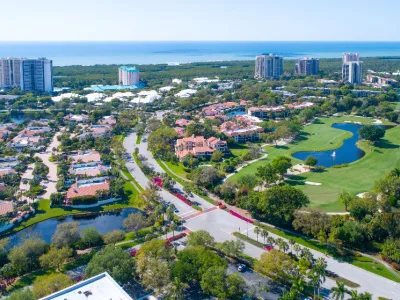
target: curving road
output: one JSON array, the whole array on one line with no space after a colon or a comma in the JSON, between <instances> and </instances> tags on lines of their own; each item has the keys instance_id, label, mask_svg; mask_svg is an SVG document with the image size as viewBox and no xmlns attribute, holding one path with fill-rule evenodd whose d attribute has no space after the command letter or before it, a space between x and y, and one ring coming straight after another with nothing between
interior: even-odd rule
<instances>
[{"instance_id":1,"label":"curving road","mask_svg":"<svg viewBox=\"0 0 400 300\"><path fill-rule=\"evenodd\" d=\"M214 237L217 242L236 239L231 233L239 231L244 234L248 234L249 237L256 239L253 225L235 217L223 210L217 209L191 217L197 212L174 196L163 189L160 193L162 198L174 204L179 210L178 214L183 218L187 219L185 226L192 231L201 230L206 230ZM389 299L400 299L400 284L399 284L347 263L334 259L314 250L310 250L316 258L323 257L327 260L329 270L360 285L358 289L360 292L367 291L373 294L374 298L385 297ZM132 133L124 139L124 146L126 150L127 161L126 164L129 170L141 186L146 187L149 181L142 171L135 163L131 155L134 151L135 147L139 147L139 153L147 158L147 162L158 172L163 172L163 170L154 159L150 151L147 150L147 142L142 142L136 146L136 133ZM264 251L259 248L245 242L246 247L244 252L248 255L258 259ZM322 292L325 296L324 298L329 299L329 289L336 286L335 282L328 278L323 285L324 290ZM198 202L203 209L209 209L214 206L200 197L194 196L192 200ZM178 182L175 187L182 190L182 187ZM275 238L279 237L271 233L268 233Z\"/></svg>"}]
</instances>

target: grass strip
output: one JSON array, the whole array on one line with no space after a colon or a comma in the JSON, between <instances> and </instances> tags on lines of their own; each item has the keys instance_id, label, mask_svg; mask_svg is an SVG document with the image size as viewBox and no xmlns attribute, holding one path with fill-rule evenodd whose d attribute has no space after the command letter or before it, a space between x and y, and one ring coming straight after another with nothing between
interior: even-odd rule
<instances>
[{"instance_id":1,"label":"grass strip","mask_svg":"<svg viewBox=\"0 0 400 300\"><path fill-rule=\"evenodd\" d=\"M142 135L137 135L136 142L136 144L140 144L142 137Z\"/></svg>"},{"instance_id":2,"label":"grass strip","mask_svg":"<svg viewBox=\"0 0 400 300\"><path fill-rule=\"evenodd\" d=\"M236 237L255 246L259 248L263 249L265 248L264 244L246 236L246 235L243 234L238 232L233 232L232 234Z\"/></svg>"},{"instance_id":3,"label":"grass strip","mask_svg":"<svg viewBox=\"0 0 400 300\"><path fill-rule=\"evenodd\" d=\"M297 243L301 245L309 248L323 253L328 254L336 259L343 261L358 267L375 274L399 283L400 283L400 278L399 278L388 270L384 265L376 261L371 258L360 255L356 255L340 256L333 253L327 251L326 246L310 238L297 234L286 231L280 230L276 228L257 222L255 225L288 240L293 239Z\"/></svg>"}]
</instances>

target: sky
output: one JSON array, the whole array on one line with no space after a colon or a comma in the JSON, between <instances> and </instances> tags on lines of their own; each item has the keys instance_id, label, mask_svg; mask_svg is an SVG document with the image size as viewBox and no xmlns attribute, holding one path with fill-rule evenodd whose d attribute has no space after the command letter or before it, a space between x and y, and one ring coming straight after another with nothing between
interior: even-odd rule
<instances>
[{"instance_id":1,"label":"sky","mask_svg":"<svg viewBox=\"0 0 400 300\"><path fill-rule=\"evenodd\" d=\"M400 41L400 20L398 16L400 8L400 0L225 0L47 0L0 0L2 26L0 30L0 41Z\"/></svg>"}]
</instances>

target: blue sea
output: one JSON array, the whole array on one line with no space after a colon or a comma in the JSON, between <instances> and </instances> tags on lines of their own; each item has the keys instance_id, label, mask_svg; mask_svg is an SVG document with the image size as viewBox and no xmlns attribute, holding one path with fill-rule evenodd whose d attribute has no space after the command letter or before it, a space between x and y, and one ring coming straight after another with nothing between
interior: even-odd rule
<instances>
[{"instance_id":1,"label":"blue sea","mask_svg":"<svg viewBox=\"0 0 400 300\"><path fill-rule=\"evenodd\" d=\"M400 56L400 42L0 42L0 57L46 57L52 59L55 66L76 65L117 64L158 64L163 63L176 64L194 62L223 61L230 60L252 60L261 53L273 53L292 59L304 56L311 56L319 58L340 58L343 52L359 52L361 57L392 56Z\"/></svg>"}]
</instances>

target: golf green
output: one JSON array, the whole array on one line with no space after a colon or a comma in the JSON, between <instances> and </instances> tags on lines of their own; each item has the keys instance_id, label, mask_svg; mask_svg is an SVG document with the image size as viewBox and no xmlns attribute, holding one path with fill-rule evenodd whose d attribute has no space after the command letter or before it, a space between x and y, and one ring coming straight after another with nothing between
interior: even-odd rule
<instances>
[{"instance_id":1,"label":"golf green","mask_svg":"<svg viewBox=\"0 0 400 300\"><path fill-rule=\"evenodd\" d=\"M310 207L314 207L326 211L343 211L344 207L337 201L338 196L341 190L346 190L354 194L372 190L375 181L383 177L386 171L390 170L396 167L400 167L400 153L399 149L400 141L400 126L388 129L384 138L373 146L369 146L366 142L360 142L359 147L366 152L364 157L342 168L329 168L325 171L321 173L310 172L295 176L285 182L304 191L309 197L311 202ZM336 149L340 147L345 139L352 137L350 132L332 128L331 125L335 123L352 122L358 122L362 124L370 124L375 120L368 118L363 118L351 116L340 117L320 118L314 124L304 127L298 139L293 142L283 146L266 146L265 149L268 153L267 159L250 165L228 179L233 182L237 181L240 177L256 173L258 167L269 162L278 156L287 156L291 158L294 164L301 163L301 161L293 158L291 154L298 151L322 151ZM307 181L321 183L321 185L309 185L304 183ZM388 122L383 122L383 124L391 124Z\"/></svg>"}]
</instances>

